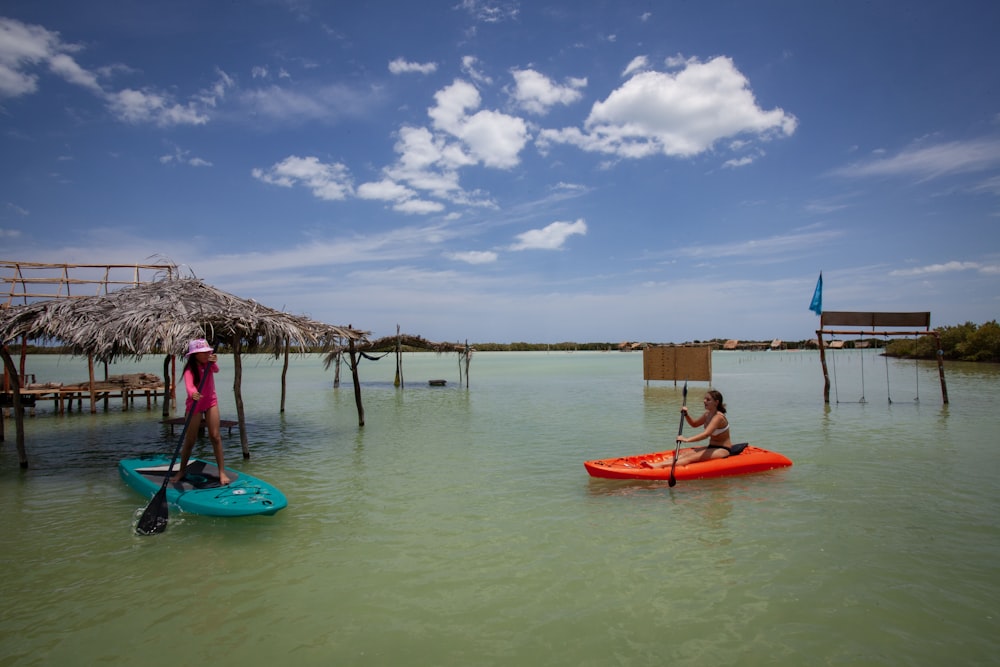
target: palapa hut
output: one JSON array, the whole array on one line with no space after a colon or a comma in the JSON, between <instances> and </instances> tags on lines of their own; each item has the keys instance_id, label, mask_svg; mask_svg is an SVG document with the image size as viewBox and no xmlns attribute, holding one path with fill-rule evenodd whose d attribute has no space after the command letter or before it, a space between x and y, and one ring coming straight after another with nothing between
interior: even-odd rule
<instances>
[{"instance_id":1,"label":"palapa hut","mask_svg":"<svg viewBox=\"0 0 1000 667\"><path fill-rule=\"evenodd\" d=\"M463 344L444 342L433 342L418 336L401 333L397 324L397 334L372 341L364 340L348 340L347 350L342 345L330 351L325 358L325 367L329 368L332 364L339 364L344 352L348 352L355 380L355 391L358 391L357 380L358 376L357 367L360 357L376 360L382 358L371 354L381 352L383 356L391 352L395 353L396 361L396 371L394 384L399 387L405 384L402 368L402 353L404 348L432 351L437 353L454 352L458 353L459 375L460 379L464 373L466 387L468 387L469 367L473 351L467 341ZM363 414L360 422L363 426Z\"/></svg>"},{"instance_id":2,"label":"palapa hut","mask_svg":"<svg viewBox=\"0 0 1000 667\"><path fill-rule=\"evenodd\" d=\"M165 354L164 368L166 377L170 358L185 351L189 339L204 337L216 344L222 343L230 347L234 355L234 388L243 455L249 457L241 389L241 353L246 352L288 353L289 347L331 349L347 341L365 340L367 332L326 324L266 307L254 301L240 298L210 286L195 278L176 278L123 288L105 295L42 301L0 310L0 353L13 385L14 410L17 432L17 445L21 467L27 467L23 430L23 410L20 405L18 371L5 345L19 338L62 342L74 354L108 362L123 358L139 359L148 354Z\"/></svg>"}]
</instances>

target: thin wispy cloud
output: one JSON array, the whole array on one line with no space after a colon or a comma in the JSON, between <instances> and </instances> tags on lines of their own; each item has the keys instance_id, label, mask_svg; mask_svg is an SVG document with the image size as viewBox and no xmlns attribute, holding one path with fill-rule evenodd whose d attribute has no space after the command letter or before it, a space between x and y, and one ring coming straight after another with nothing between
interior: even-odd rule
<instances>
[{"instance_id":1,"label":"thin wispy cloud","mask_svg":"<svg viewBox=\"0 0 1000 667\"><path fill-rule=\"evenodd\" d=\"M675 255L696 258L733 258L737 257L764 258L779 256L793 257L801 253L818 249L843 236L843 232L836 230L815 230L726 243L724 242L683 247L676 250Z\"/></svg>"},{"instance_id":2,"label":"thin wispy cloud","mask_svg":"<svg viewBox=\"0 0 1000 667\"><path fill-rule=\"evenodd\" d=\"M848 177L911 177L924 181L948 175L979 172L1000 167L1000 139L983 138L974 140L945 142L931 145L918 144L893 155L878 154L866 160L860 161L835 170L836 175Z\"/></svg>"},{"instance_id":3,"label":"thin wispy cloud","mask_svg":"<svg viewBox=\"0 0 1000 667\"><path fill-rule=\"evenodd\" d=\"M1000 264L983 264L978 262L962 261L952 261L905 269L891 270L890 275L896 277L914 277L940 275L961 272L974 272L986 275L1000 275Z\"/></svg>"}]
</instances>

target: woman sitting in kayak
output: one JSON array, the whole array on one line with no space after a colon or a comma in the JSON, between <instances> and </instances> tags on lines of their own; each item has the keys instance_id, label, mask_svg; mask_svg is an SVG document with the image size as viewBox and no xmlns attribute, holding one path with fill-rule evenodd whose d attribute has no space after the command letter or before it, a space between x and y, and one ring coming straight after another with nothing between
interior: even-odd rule
<instances>
[{"instance_id":1,"label":"woman sitting in kayak","mask_svg":"<svg viewBox=\"0 0 1000 667\"><path fill-rule=\"evenodd\" d=\"M704 426L704 430L696 435L688 437L677 436L677 443L691 443L707 439L710 441L707 446L690 448L692 449L678 454L676 464L681 466L696 462L729 457L731 455L733 446L730 433L730 427L722 394L716 390L709 390L704 397L705 412L698 419L692 419L686 406L681 408L682 414L689 425L693 427ZM642 467L670 467L673 463L673 456L668 456L664 461L655 463L643 462Z\"/></svg>"}]
</instances>

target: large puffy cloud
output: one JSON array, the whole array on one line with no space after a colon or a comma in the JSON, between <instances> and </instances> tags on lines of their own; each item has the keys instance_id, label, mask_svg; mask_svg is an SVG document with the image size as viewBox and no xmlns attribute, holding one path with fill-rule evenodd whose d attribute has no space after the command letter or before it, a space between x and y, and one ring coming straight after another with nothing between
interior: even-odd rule
<instances>
[{"instance_id":1,"label":"large puffy cloud","mask_svg":"<svg viewBox=\"0 0 1000 667\"><path fill-rule=\"evenodd\" d=\"M780 109L764 110L759 107L746 79L730 58L720 56L704 63L694 60L685 61L683 69L672 73L645 71L635 74L605 99L594 104L583 128L570 128L542 131L537 141L543 150L553 143L569 143L585 150L612 154L626 158L638 158L658 154L681 157L693 156L711 150L719 140L744 135L755 135L759 138L792 135L797 125L796 118Z\"/></svg>"},{"instance_id":2,"label":"large puffy cloud","mask_svg":"<svg viewBox=\"0 0 1000 667\"><path fill-rule=\"evenodd\" d=\"M457 80L435 94L436 105L427 111L435 128L461 140L467 154L486 166L500 168L514 167L518 162L520 152L528 140L528 129L523 119L491 110L474 111L481 105L481 98L477 89L470 83L461 80Z\"/></svg>"}]
</instances>

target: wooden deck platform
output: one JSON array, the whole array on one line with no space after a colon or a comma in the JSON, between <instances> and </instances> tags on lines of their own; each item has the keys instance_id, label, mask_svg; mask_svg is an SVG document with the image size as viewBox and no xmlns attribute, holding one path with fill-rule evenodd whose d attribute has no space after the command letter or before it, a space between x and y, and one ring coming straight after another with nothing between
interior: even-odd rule
<instances>
[{"instance_id":1,"label":"wooden deck platform","mask_svg":"<svg viewBox=\"0 0 1000 667\"><path fill-rule=\"evenodd\" d=\"M186 417L179 417L175 418L166 419L160 422L162 424L171 425L171 434L173 434L176 426L183 426L186 420ZM220 427L228 430L228 434L231 435L234 427L238 427L238 421L221 419L220 422ZM205 431L206 429L203 423L201 430Z\"/></svg>"},{"instance_id":2,"label":"wooden deck platform","mask_svg":"<svg viewBox=\"0 0 1000 667\"><path fill-rule=\"evenodd\" d=\"M106 410L111 399L122 400L122 410L127 410L134 406L135 400L145 398L146 408L150 409L159 399L168 395L162 381L157 376L142 374L115 376L106 380L94 382L92 392L90 382L72 383L29 383L20 389L19 394L26 407L33 411L39 401L52 400L55 411L59 414L73 411L74 402L78 410L82 411L84 399L90 403L90 412L96 412L98 402L103 402ZM0 407L6 410L13 406L13 392L0 389Z\"/></svg>"}]
</instances>

